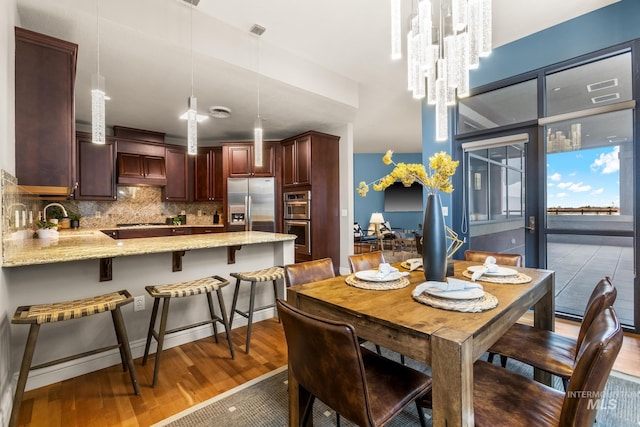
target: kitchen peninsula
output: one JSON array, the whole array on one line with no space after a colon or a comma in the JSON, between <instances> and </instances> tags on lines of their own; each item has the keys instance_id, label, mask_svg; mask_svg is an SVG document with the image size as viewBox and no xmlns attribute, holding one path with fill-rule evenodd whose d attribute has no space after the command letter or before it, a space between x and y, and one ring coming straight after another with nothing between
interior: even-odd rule
<instances>
[{"instance_id":1,"label":"kitchen peninsula","mask_svg":"<svg viewBox=\"0 0 640 427\"><path fill-rule=\"evenodd\" d=\"M217 274L228 279L231 272L248 271L294 262L294 235L260 232L228 232L114 240L96 228L75 230L61 230L58 239L5 239L2 266L6 285L15 306L77 299L123 289L127 289L133 296L142 296L145 302L141 311L134 311L134 303L123 307L123 314L134 358L142 356L149 320L152 300L145 290L145 286L181 282ZM71 335L63 324L47 325L48 332L40 337L33 364L76 353L84 352L88 347L107 345L113 340L109 317L93 316L84 320L82 329ZM60 367L37 370L30 373L27 390L39 387L119 363L119 353L115 350L96 356L87 357ZM206 298L201 301L174 301L168 327L200 321L209 317ZM208 325L174 334L165 341L165 348L212 336L212 327ZM12 360L21 360L27 333L26 328L12 328ZM113 275L112 280L100 282L98 272L99 259L112 258ZM272 301L272 291L256 294L256 304L265 305ZM172 271L172 253L183 253L181 271ZM233 293L233 286L227 286L222 289L228 313ZM255 317L257 321L273 317L276 312L266 310ZM241 292L238 305L248 304L248 292ZM229 264L229 248L234 248L235 263ZM237 327L246 324L246 319L239 317L233 324ZM284 284L280 282L279 296L284 297Z\"/></svg>"}]
</instances>

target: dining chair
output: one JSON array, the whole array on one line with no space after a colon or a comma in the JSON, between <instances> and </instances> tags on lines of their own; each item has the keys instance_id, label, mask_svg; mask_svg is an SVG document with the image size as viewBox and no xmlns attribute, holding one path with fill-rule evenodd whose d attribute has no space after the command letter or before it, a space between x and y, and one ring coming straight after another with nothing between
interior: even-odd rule
<instances>
[{"instance_id":1,"label":"dining chair","mask_svg":"<svg viewBox=\"0 0 640 427\"><path fill-rule=\"evenodd\" d=\"M284 266L285 274L285 283L287 287L295 286L331 278L335 277L335 272L332 259L330 257L321 259L286 265Z\"/></svg>"},{"instance_id":2,"label":"dining chair","mask_svg":"<svg viewBox=\"0 0 640 427\"><path fill-rule=\"evenodd\" d=\"M418 403L418 399L431 390L431 379L428 375L378 355L359 345L354 328L350 324L333 321L306 313L278 299L278 310L283 324L288 350L289 373L309 395L300 425L304 426L312 414L313 402L318 398L337 413L359 426L383 426L401 412L411 403L415 401L422 427L426 426L422 408Z\"/></svg>"},{"instance_id":3,"label":"dining chair","mask_svg":"<svg viewBox=\"0 0 640 427\"><path fill-rule=\"evenodd\" d=\"M484 361L478 361L474 364L473 383L474 421L476 427L488 426L523 427L569 426L584 427L593 425L598 408L602 407L603 391L616 358L621 348L623 337L623 331L613 308L609 307L598 314L587 331L579 349L568 389L564 392L545 385L516 373ZM421 403L426 407L431 407L430 392Z\"/></svg>"},{"instance_id":4,"label":"dining chair","mask_svg":"<svg viewBox=\"0 0 640 427\"><path fill-rule=\"evenodd\" d=\"M382 251L374 251L368 253L353 255L348 256L350 269L352 273L360 271L373 269L378 267L380 264L386 262Z\"/></svg>"},{"instance_id":5,"label":"dining chair","mask_svg":"<svg viewBox=\"0 0 640 427\"><path fill-rule=\"evenodd\" d=\"M465 261L469 261L481 263L484 263L488 256L493 256L496 260L496 264L501 265L506 265L511 266L522 267L523 261L522 255L518 254L500 253L483 251L471 250L466 250L464 254L465 258Z\"/></svg>"},{"instance_id":6,"label":"dining chair","mask_svg":"<svg viewBox=\"0 0 640 427\"><path fill-rule=\"evenodd\" d=\"M559 376L563 382L566 391L569 380L572 376L577 353L592 323L599 313L613 305L617 296L617 291L610 278L606 277L598 282L590 295L579 331L577 339L560 335L554 332L518 323L514 324L489 350L489 362L493 361L493 354L500 354L502 367L505 367L509 357L519 361Z\"/></svg>"}]
</instances>

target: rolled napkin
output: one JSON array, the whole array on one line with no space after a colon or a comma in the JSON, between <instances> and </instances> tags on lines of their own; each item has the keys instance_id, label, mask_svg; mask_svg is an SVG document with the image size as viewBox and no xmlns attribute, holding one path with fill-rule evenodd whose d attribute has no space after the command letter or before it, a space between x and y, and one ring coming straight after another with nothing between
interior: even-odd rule
<instances>
[{"instance_id":1,"label":"rolled napkin","mask_svg":"<svg viewBox=\"0 0 640 427\"><path fill-rule=\"evenodd\" d=\"M418 296L422 294L426 289L432 290L436 290L444 292L453 291L459 291L469 289L475 289L473 288L483 289L482 285L475 283L470 282L449 277L446 282L427 281L419 285L415 288L413 292L413 296Z\"/></svg>"},{"instance_id":2,"label":"rolled napkin","mask_svg":"<svg viewBox=\"0 0 640 427\"><path fill-rule=\"evenodd\" d=\"M382 263L380 264L379 264L377 273L374 276L375 279L383 279L389 275L393 273L396 273L400 271L397 268L393 267L388 263Z\"/></svg>"},{"instance_id":3,"label":"rolled napkin","mask_svg":"<svg viewBox=\"0 0 640 427\"><path fill-rule=\"evenodd\" d=\"M490 273L494 273L499 271L499 267L496 263L496 259L492 256L488 256L485 260L484 265L483 263L483 268L473 273L471 280L474 281L478 280L482 275L488 272Z\"/></svg>"}]
</instances>

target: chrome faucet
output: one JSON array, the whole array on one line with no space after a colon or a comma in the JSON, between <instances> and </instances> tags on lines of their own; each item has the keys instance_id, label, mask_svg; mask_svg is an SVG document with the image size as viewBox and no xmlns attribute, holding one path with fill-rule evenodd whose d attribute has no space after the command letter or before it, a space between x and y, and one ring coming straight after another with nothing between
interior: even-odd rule
<instances>
[{"instance_id":1,"label":"chrome faucet","mask_svg":"<svg viewBox=\"0 0 640 427\"><path fill-rule=\"evenodd\" d=\"M47 218L47 209L52 206L57 206L61 208L63 213L64 217L68 217L67 211L66 210L62 204L58 203L50 203L44 207L43 214L44 218L43 218L46 222Z\"/></svg>"}]
</instances>

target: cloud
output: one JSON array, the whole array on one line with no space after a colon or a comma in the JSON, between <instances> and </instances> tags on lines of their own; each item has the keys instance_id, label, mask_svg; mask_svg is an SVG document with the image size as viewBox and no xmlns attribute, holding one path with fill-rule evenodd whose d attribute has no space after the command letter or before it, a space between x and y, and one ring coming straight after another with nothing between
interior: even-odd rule
<instances>
[{"instance_id":1,"label":"cloud","mask_svg":"<svg viewBox=\"0 0 640 427\"><path fill-rule=\"evenodd\" d=\"M547 187L552 187L556 185L553 183L549 183L548 182Z\"/></svg>"},{"instance_id":2,"label":"cloud","mask_svg":"<svg viewBox=\"0 0 640 427\"><path fill-rule=\"evenodd\" d=\"M607 153L601 153L594 161L590 166L591 170L595 172L599 172L603 174L607 174L614 173L619 171L619 153L620 149L619 146L615 146L611 152Z\"/></svg>"},{"instance_id":3,"label":"cloud","mask_svg":"<svg viewBox=\"0 0 640 427\"><path fill-rule=\"evenodd\" d=\"M592 195L596 195L601 194L605 191L604 190L603 188L600 188L595 190L590 193Z\"/></svg>"},{"instance_id":4,"label":"cloud","mask_svg":"<svg viewBox=\"0 0 640 427\"><path fill-rule=\"evenodd\" d=\"M559 198L567 197L568 194L566 193L557 193L556 197L557 196Z\"/></svg>"},{"instance_id":5,"label":"cloud","mask_svg":"<svg viewBox=\"0 0 640 427\"><path fill-rule=\"evenodd\" d=\"M555 173L548 177L550 181L560 181L562 178L561 174L557 173Z\"/></svg>"},{"instance_id":6,"label":"cloud","mask_svg":"<svg viewBox=\"0 0 640 427\"><path fill-rule=\"evenodd\" d=\"M561 183L557 184L557 187L561 189L565 189L574 192L585 192L591 190L591 186L589 185L584 185L583 182L574 183L572 182L563 182L565 183Z\"/></svg>"}]
</instances>

